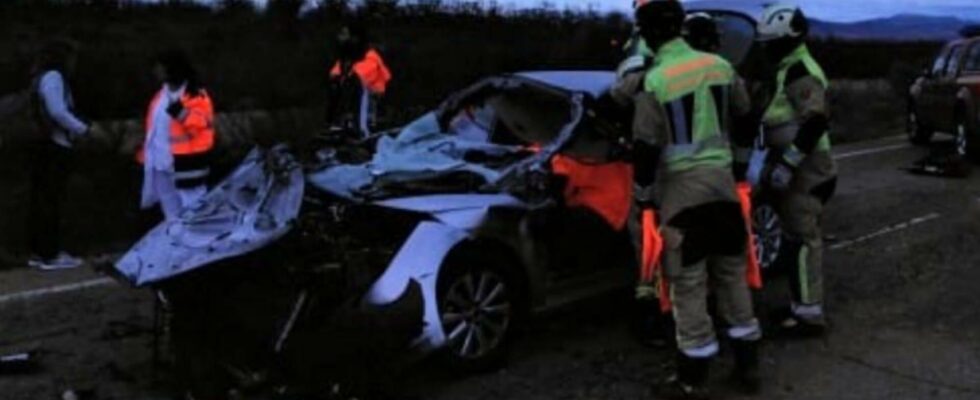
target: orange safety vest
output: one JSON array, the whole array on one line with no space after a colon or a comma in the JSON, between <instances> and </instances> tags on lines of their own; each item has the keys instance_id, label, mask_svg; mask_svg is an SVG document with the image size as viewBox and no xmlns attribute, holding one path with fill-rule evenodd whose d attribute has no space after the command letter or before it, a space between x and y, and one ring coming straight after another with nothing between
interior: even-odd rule
<instances>
[{"instance_id":1,"label":"orange safety vest","mask_svg":"<svg viewBox=\"0 0 980 400\"><path fill-rule=\"evenodd\" d=\"M171 153L175 155L197 155L206 153L213 148L215 139L215 132L213 124L214 114L212 101L206 92L202 90L196 95L184 94L180 100L184 107L185 117L181 120L173 119L170 128ZM153 113L163 95L163 88L151 100L145 120L146 141L152 125ZM145 159L144 148L140 148L136 158L141 164Z\"/></svg>"},{"instance_id":2,"label":"orange safety vest","mask_svg":"<svg viewBox=\"0 0 980 400\"><path fill-rule=\"evenodd\" d=\"M652 283L658 292L661 311L665 313L670 312L672 304L669 294L669 283L663 271L661 260L663 253L663 239L660 233L655 211L651 209L646 209L641 212L641 232L642 238L641 261L641 271L640 278L642 283ZM758 290L763 287L761 268L755 250L756 243L753 235L749 234L746 267L746 280L750 288ZM752 210L751 199L751 185L742 181L737 185L736 190L745 221L750 233L752 223L751 214Z\"/></svg>"},{"instance_id":3,"label":"orange safety vest","mask_svg":"<svg viewBox=\"0 0 980 400\"><path fill-rule=\"evenodd\" d=\"M364 58L353 65L353 71L359 78L362 83L372 94L381 95L385 93L388 84L392 78L391 73L385 64L380 54L375 49L369 49ZM329 75L333 78L341 77L342 72L341 63L339 61L334 64Z\"/></svg>"},{"instance_id":4,"label":"orange safety vest","mask_svg":"<svg viewBox=\"0 0 980 400\"><path fill-rule=\"evenodd\" d=\"M632 199L633 181L633 167L628 163L622 162L600 163L592 164L559 154L553 157L551 161L552 170L555 174L564 176L568 179L563 195L567 205L586 207L596 212L617 231L623 229L628 221Z\"/></svg>"}]
</instances>

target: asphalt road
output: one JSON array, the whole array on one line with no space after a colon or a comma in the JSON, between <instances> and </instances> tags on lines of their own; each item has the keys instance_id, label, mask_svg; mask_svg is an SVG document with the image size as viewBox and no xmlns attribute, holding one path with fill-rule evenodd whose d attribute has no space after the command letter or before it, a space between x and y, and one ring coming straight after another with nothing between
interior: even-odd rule
<instances>
[{"instance_id":1,"label":"asphalt road","mask_svg":"<svg viewBox=\"0 0 980 400\"><path fill-rule=\"evenodd\" d=\"M924 155L928 150L907 146L900 137L837 147L835 152L840 164L840 186L826 214L825 231L835 239L826 254L828 305L834 329L826 340L798 342L767 341L763 349L764 399L980 399L980 268L980 251L980 175L963 180L917 176L898 170ZM0 272L0 353L38 349L42 371L20 376L0 376L0 399L17 400L53 399L66 388L95 389L101 399L144 399L161 390L151 380L151 296L144 291L125 288L84 270L49 273L17 269ZM663 378L670 351L644 348L633 341L626 328L623 296L614 295L576 304L535 320L516 347L509 366L495 373L462 377L429 361L398 378L397 389L408 396L432 399L654 399L653 383ZM760 309L778 305L787 296L784 282L770 282L760 298ZM714 370L713 385L725 398L738 398L722 383L731 363L723 358Z\"/></svg>"}]
</instances>

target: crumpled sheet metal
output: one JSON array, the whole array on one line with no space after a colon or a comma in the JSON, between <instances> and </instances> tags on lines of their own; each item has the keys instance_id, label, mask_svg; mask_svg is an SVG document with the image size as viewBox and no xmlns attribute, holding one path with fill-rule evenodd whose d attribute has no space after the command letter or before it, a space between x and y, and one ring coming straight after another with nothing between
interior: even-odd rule
<instances>
[{"instance_id":1,"label":"crumpled sheet metal","mask_svg":"<svg viewBox=\"0 0 980 400\"><path fill-rule=\"evenodd\" d=\"M341 165L310 173L307 178L313 186L340 197L355 201L362 201L366 193L371 192L374 184L388 182L409 182L442 176L454 172L469 172L482 177L487 182L494 182L501 176L501 172L483 165L466 161L463 157L471 152L500 156L521 151L521 147L496 145L464 136L442 133L434 113L430 113L405 127L397 138L383 137L378 142L375 155L370 162L359 165Z\"/></svg>"},{"instance_id":2,"label":"crumpled sheet metal","mask_svg":"<svg viewBox=\"0 0 980 400\"><path fill-rule=\"evenodd\" d=\"M283 145L269 150L254 149L233 173L194 206L186 209L178 220L165 221L153 229L116 263L115 268L135 285L142 286L170 278L220 260L241 255L261 248L278 239L288 232L299 213L302 202L305 182L301 167Z\"/></svg>"}]
</instances>

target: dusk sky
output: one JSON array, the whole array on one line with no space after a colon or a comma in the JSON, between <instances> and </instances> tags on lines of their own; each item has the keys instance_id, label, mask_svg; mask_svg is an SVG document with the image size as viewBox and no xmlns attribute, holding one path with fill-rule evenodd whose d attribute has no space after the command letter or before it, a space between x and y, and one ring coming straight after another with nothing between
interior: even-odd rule
<instances>
[{"instance_id":1,"label":"dusk sky","mask_svg":"<svg viewBox=\"0 0 980 400\"><path fill-rule=\"evenodd\" d=\"M948 16L957 16L980 20L980 0L804 0L798 0L796 3L802 6L807 13L821 19L837 21L856 21L890 16L907 13ZM547 0L559 7L585 7L591 4L597 9L627 11L631 5L631 0ZM711 4L730 4L759 9L763 3L773 2L761 0L713 0ZM542 4L542 0L498 0L502 4L514 4L518 6L533 6ZM697 3L701 0L684 0L688 3Z\"/></svg>"},{"instance_id":2,"label":"dusk sky","mask_svg":"<svg viewBox=\"0 0 980 400\"><path fill-rule=\"evenodd\" d=\"M898 14L918 14L940 16L953 16L980 21L980 0L796 0L810 16L825 20L850 22L892 16ZM633 0L496 0L497 3L506 7L537 7L546 2L560 9L568 7L583 9L590 6L601 11L621 11L628 12ZM775 0L681 0L687 3L710 3L716 6L735 7L754 12L761 9L761 4L772 2ZM493 0L463 0L480 2L488 4ZM410 3L416 0L400 0L404 3ZM456 0L443 0L444 3L450 3ZM261 4L267 0L256 0Z\"/></svg>"}]
</instances>

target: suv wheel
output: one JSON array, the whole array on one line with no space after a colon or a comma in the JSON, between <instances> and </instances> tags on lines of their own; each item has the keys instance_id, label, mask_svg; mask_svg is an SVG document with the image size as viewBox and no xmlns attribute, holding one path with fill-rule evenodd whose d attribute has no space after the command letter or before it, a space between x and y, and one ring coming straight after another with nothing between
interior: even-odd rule
<instances>
[{"instance_id":1,"label":"suv wheel","mask_svg":"<svg viewBox=\"0 0 980 400\"><path fill-rule=\"evenodd\" d=\"M932 131L922 125L914 106L910 106L907 115L907 133L909 141L914 144L921 145L925 145L929 143L933 135Z\"/></svg>"},{"instance_id":2,"label":"suv wheel","mask_svg":"<svg viewBox=\"0 0 980 400\"><path fill-rule=\"evenodd\" d=\"M771 204L761 203L752 210L752 228L756 246L755 251L760 267L764 271L772 271L780 252L783 234L782 224L774 207Z\"/></svg>"},{"instance_id":3,"label":"suv wheel","mask_svg":"<svg viewBox=\"0 0 980 400\"><path fill-rule=\"evenodd\" d=\"M504 362L513 337L520 310L519 301L519 289L503 268L494 262L495 257L485 256L481 258L473 257L462 257L446 266L437 286L439 312L443 329L446 335L446 361L453 370L464 372L481 372L498 368Z\"/></svg>"},{"instance_id":4,"label":"suv wheel","mask_svg":"<svg viewBox=\"0 0 980 400\"><path fill-rule=\"evenodd\" d=\"M976 153L973 142L966 125L961 117L956 124L955 133L955 148L956 154L962 157L971 157Z\"/></svg>"}]
</instances>

